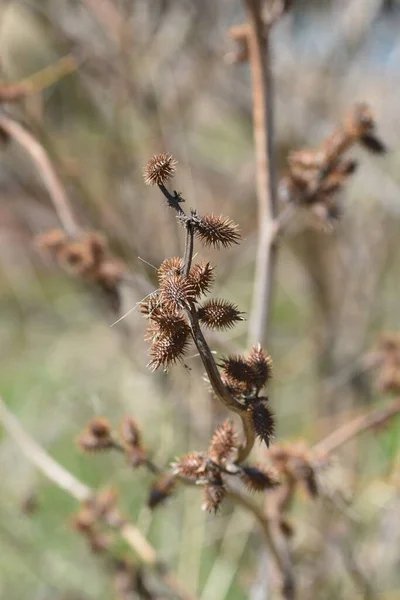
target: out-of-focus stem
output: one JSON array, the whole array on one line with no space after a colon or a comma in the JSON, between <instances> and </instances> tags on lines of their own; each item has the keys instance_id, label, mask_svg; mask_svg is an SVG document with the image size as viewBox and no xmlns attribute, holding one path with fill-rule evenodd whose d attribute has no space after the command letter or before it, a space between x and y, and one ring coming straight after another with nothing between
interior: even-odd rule
<instances>
[{"instance_id":1,"label":"out-of-focus stem","mask_svg":"<svg viewBox=\"0 0 400 600\"><path fill-rule=\"evenodd\" d=\"M270 60L269 31L262 18L262 8L260 0L245 0L245 5L247 9L249 29L247 39L252 80L253 122L256 162L257 197L258 201L258 226L259 230L252 306L249 325L249 344L259 343L265 345L268 322L271 307L272 293L272 287L277 250L275 241L276 193L275 171L273 151L273 123L272 82L270 74Z\"/></svg>"},{"instance_id":2,"label":"out-of-focus stem","mask_svg":"<svg viewBox=\"0 0 400 600\"><path fill-rule=\"evenodd\" d=\"M19 144L28 153L49 193L52 202L61 224L67 234L72 237L76 237L80 229L75 219L65 191L43 146L20 124L4 114L0 114L0 130Z\"/></svg>"}]
</instances>

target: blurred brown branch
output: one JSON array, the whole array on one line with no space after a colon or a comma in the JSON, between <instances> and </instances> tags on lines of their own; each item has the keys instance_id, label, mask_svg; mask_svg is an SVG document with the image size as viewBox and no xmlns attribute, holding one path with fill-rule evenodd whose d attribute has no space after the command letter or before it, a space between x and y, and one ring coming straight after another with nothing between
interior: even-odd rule
<instances>
[{"instance_id":1,"label":"blurred brown branch","mask_svg":"<svg viewBox=\"0 0 400 600\"><path fill-rule=\"evenodd\" d=\"M46 187L61 224L66 233L72 237L76 237L80 230L80 228L75 219L74 215L64 188L58 176L55 171L47 153L43 147L30 132L28 132L20 123L1 113L0 118L0 129L5 135L18 143L29 155L43 182Z\"/></svg>"}]
</instances>

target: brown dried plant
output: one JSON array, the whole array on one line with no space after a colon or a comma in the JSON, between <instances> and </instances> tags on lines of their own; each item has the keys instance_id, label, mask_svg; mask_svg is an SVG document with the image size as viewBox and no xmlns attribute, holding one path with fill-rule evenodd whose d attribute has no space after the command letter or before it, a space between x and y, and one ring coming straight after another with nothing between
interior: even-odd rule
<instances>
[{"instance_id":1,"label":"brown dried plant","mask_svg":"<svg viewBox=\"0 0 400 600\"><path fill-rule=\"evenodd\" d=\"M358 144L374 154L382 154L386 152L385 146L376 133L376 122L371 109L363 102L355 105L337 129L327 138L323 141L320 147L314 150L306 149L291 152L288 157L289 174L280 181L280 188L281 196L285 201L308 209L314 218L315 224L329 229L332 225L341 215L341 206L338 194L351 176L358 167L358 163L354 160L344 156L354 145Z\"/></svg>"}]
</instances>

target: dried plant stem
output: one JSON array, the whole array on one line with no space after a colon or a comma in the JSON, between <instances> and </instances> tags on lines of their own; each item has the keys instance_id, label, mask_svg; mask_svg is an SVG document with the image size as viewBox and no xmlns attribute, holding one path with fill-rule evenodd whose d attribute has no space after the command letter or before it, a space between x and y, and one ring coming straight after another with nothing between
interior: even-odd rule
<instances>
[{"instance_id":1,"label":"dried plant stem","mask_svg":"<svg viewBox=\"0 0 400 600\"><path fill-rule=\"evenodd\" d=\"M400 399L395 399L386 408L379 408L355 418L337 429L312 447L314 452L324 454L330 454L338 449L343 445L367 430L382 426L393 417L400 413Z\"/></svg>"},{"instance_id":2,"label":"dried plant stem","mask_svg":"<svg viewBox=\"0 0 400 600\"><path fill-rule=\"evenodd\" d=\"M215 360L201 329L195 309L188 309L186 312L190 323L192 336L211 385L215 394L225 407L239 415L242 419L245 436L245 442L241 447L238 454L238 462L245 460L250 453L254 445L256 437L253 428L250 424L251 417L245 407L235 399L223 383L217 366ZM159 185L159 188L167 200L169 206L177 212L178 216L187 219L186 224L187 231L184 255L184 264L183 271L186 276L188 275L192 264L194 241L194 228L187 217L185 212L180 205L182 201L177 193L171 194L164 185Z\"/></svg>"},{"instance_id":3,"label":"dried plant stem","mask_svg":"<svg viewBox=\"0 0 400 600\"><path fill-rule=\"evenodd\" d=\"M0 114L0 129L8 136L17 142L29 155L36 168L40 175L43 182L47 189L61 224L65 231L72 237L76 237L80 229L75 219L66 194L62 185L43 146L21 125L6 115Z\"/></svg>"},{"instance_id":4,"label":"dried plant stem","mask_svg":"<svg viewBox=\"0 0 400 600\"><path fill-rule=\"evenodd\" d=\"M3 399L0 396L0 421L5 429L17 443L28 459L47 477L55 484L80 502L93 498L95 494L94 490L85 485L57 462L39 445L26 433L17 419L8 409ZM181 585L160 560L155 550L134 524L123 522L119 529L120 535L133 550L143 564L155 569L162 580L174 593L176 598L183 600L196 600L196 598L183 589Z\"/></svg>"},{"instance_id":5,"label":"dried plant stem","mask_svg":"<svg viewBox=\"0 0 400 600\"><path fill-rule=\"evenodd\" d=\"M232 498L234 502L252 513L259 525L263 534L267 548L273 556L280 573L282 581L282 593L285 599L290 600L294 598L295 582L295 578L291 559L287 549L287 544L278 546L280 537L276 535L274 530L277 526L273 520L269 518L263 509L256 504L247 496L229 486L228 491L228 496Z\"/></svg>"},{"instance_id":6,"label":"dried plant stem","mask_svg":"<svg viewBox=\"0 0 400 600\"><path fill-rule=\"evenodd\" d=\"M272 83L270 73L269 31L262 18L262 4L260 0L244 0L248 15L249 25L247 40L252 78L253 120L256 161L259 235L256 260L255 276L253 294L253 302L249 325L249 344L259 343L264 346L272 296L272 284L277 251L277 246L274 242L275 238L276 194L275 171L273 153L273 124Z\"/></svg>"}]
</instances>

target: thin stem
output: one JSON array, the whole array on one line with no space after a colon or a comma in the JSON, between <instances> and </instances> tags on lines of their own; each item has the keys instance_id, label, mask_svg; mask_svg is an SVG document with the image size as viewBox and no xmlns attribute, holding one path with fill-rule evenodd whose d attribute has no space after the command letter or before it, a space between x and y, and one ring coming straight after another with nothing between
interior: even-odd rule
<instances>
[{"instance_id":1,"label":"thin stem","mask_svg":"<svg viewBox=\"0 0 400 600\"><path fill-rule=\"evenodd\" d=\"M40 143L23 127L18 123L6 115L0 114L0 130L13 139L30 155L30 157L41 177L43 182L47 189L61 224L68 235L76 237L80 229L75 219L66 194L64 189L46 152Z\"/></svg>"},{"instance_id":2,"label":"thin stem","mask_svg":"<svg viewBox=\"0 0 400 600\"><path fill-rule=\"evenodd\" d=\"M174 194L171 194L166 187L161 183L158 187L163 194L167 200L169 206L175 210L178 214L178 216L186 216L184 211L179 204L183 201L179 194L175 190Z\"/></svg>"},{"instance_id":3,"label":"thin stem","mask_svg":"<svg viewBox=\"0 0 400 600\"><path fill-rule=\"evenodd\" d=\"M186 238L184 256L184 264L183 273L185 277L188 277L191 267L193 257L194 243L194 229L192 224L189 219L186 224Z\"/></svg>"},{"instance_id":4,"label":"thin stem","mask_svg":"<svg viewBox=\"0 0 400 600\"><path fill-rule=\"evenodd\" d=\"M85 485L57 462L25 432L18 420L8 409L3 399L0 396L0 419L5 429L17 443L28 459L45 475L55 484L80 502L93 499L95 495L95 491ZM176 597L182 600L197 600L194 596L183 590L181 585L167 569L158 556L156 551L142 534L137 527L130 523L124 521L118 529L121 536L134 551L141 562L155 569L160 577L170 588L174 593Z\"/></svg>"},{"instance_id":5,"label":"thin stem","mask_svg":"<svg viewBox=\"0 0 400 600\"><path fill-rule=\"evenodd\" d=\"M270 519L262 508L255 504L252 500L235 489L228 487L228 496L232 498L235 502L253 514L261 529L267 546L273 556L282 578L282 592L286 600L293 600L295 596L295 578L292 563L286 547L278 545L279 540L274 531L277 525L275 524L273 519Z\"/></svg>"},{"instance_id":6,"label":"thin stem","mask_svg":"<svg viewBox=\"0 0 400 600\"><path fill-rule=\"evenodd\" d=\"M358 435L370 429L384 425L389 420L400 413L400 398L392 401L390 405L384 408L379 408L358 417L340 427L312 447L315 453L330 454Z\"/></svg>"},{"instance_id":7,"label":"thin stem","mask_svg":"<svg viewBox=\"0 0 400 600\"><path fill-rule=\"evenodd\" d=\"M272 296L272 285L277 252L277 247L274 243L274 220L277 212L275 172L273 149L273 121L272 82L270 74L270 62L269 31L262 18L262 8L260 0L245 0L249 23L247 40L249 53L249 59L252 78L253 122L256 162L259 236L256 260L255 278L253 293L253 302L249 325L249 344L259 343L264 345L266 336Z\"/></svg>"}]
</instances>

